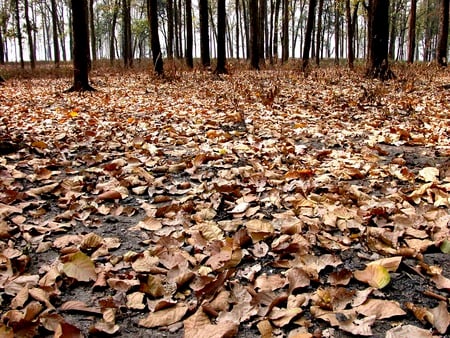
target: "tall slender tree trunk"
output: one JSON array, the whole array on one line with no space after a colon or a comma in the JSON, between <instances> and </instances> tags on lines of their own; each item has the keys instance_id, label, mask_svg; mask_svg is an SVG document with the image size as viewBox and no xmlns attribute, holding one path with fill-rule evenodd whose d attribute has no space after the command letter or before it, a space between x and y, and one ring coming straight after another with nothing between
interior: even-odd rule
<instances>
[{"instance_id":1,"label":"tall slender tree trunk","mask_svg":"<svg viewBox=\"0 0 450 338\"><path fill-rule=\"evenodd\" d=\"M0 27L0 65L4 65L5 63L5 51L4 40L2 31L3 27Z\"/></svg>"},{"instance_id":2,"label":"tall slender tree trunk","mask_svg":"<svg viewBox=\"0 0 450 338\"><path fill-rule=\"evenodd\" d=\"M26 28L28 40L29 52L31 69L35 69L36 65L36 52L33 39L33 28L29 15L29 7L28 0L24 0L24 8L25 18Z\"/></svg>"},{"instance_id":3,"label":"tall slender tree trunk","mask_svg":"<svg viewBox=\"0 0 450 338\"><path fill-rule=\"evenodd\" d=\"M282 33L282 63L287 62L287 61L289 57L289 30L288 32L289 24L289 1L287 0L283 0L283 12Z\"/></svg>"},{"instance_id":4,"label":"tall slender tree trunk","mask_svg":"<svg viewBox=\"0 0 450 338\"><path fill-rule=\"evenodd\" d=\"M179 58L182 58L183 56L182 29L182 4L181 0L177 0L179 1L176 1L177 5L177 12L176 19L178 23L176 27L177 27L177 31L178 39L177 39L179 46L178 45L179 54Z\"/></svg>"},{"instance_id":5,"label":"tall slender tree trunk","mask_svg":"<svg viewBox=\"0 0 450 338\"><path fill-rule=\"evenodd\" d=\"M324 0L319 0L318 14L317 17L318 23L317 21L316 41L316 45L315 62L318 67L320 63L320 55L322 43L322 38L321 40L322 32L322 20L323 6Z\"/></svg>"},{"instance_id":6,"label":"tall slender tree trunk","mask_svg":"<svg viewBox=\"0 0 450 338\"><path fill-rule=\"evenodd\" d=\"M57 5L56 0L51 0L52 21L53 44L54 52L54 57L55 67L59 69L60 63L60 52L59 48L58 31L58 24Z\"/></svg>"},{"instance_id":7,"label":"tall slender tree trunk","mask_svg":"<svg viewBox=\"0 0 450 338\"><path fill-rule=\"evenodd\" d=\"M216 74L227 74L226 63L226 42L225 38L226 32L226 0L218 0L217 13L217 65L215 71Z\"/></svg>"},{"instance_id":8,"label":"tall slender tree trunk","mask_svg":"<svg viewBox=\"0 0 450 338\"><path fill-rule=\"evenodd\" d=\"M236 42L236 58L239 59L240 59L240 54L239 49L240 47L239 42L239 38L240 30L239 32L240 21L239 0L235 0L235 7L236 25L235 30L236 38L235 36Z\"/></svg>"},{"instance_id":9,"label":"tall slender tree trunk","mask_svg":"<svg viewBox=\"0 0 450 338\"><path fill-rule=\"evenodd\" d=\"M123 33L123 44L122 49L124 65L127 68L132 66L132 48L131 25L131 9L130 0L122 0L122 11Z\"/></svg>"},{"instance_id":10,"label":"tall slender tree trunk","mask_svg":"<svg viewBox=\"0 0 450 338\"><path fill-rule=\"evenodd\" d=\"M371 34L368 38L370 42L369 63L367 74L369 77L376 78L383 80L389 79L395 76L389 68L388 57L389 22L389 0L371 0L369 7L369 15L371 26L368 28Z\"/></svg>"},{"instance_id":11,"label":"tall slender tree trunk","mask_svg":"<svg viewBox=\"0 0 450 338\"><path fill-rule=\"evenodd\" d=\"M191 0L185 0L185 7L186 29L186 63L189 68L193 68L193 50L192 52L193 44L193 37L192 16L192 9Z\"/></svg>"},{"instance_id":12,"label":"tall slender tree trunk","mask_svg":"<svg viewBox=\"0 0 450 338\"><path fill-rule=\"evenodd\" d=\"M437 61L440 66L447 66L448 61L447 60L448 41L449 21L449 0L440 0L439 7L439 26L437 48L436 54L437 58Z\"/></svg>"},{"instance_id":13,"label":"tall slender tree trunk","mask_svg":"<svg viewBox=\"0 0 450 338\"><path fill-rule=\"evenodd\" d=\"M89 25L90 33L91 51L92 61L96 61L97 59L96 41L95 26L94 0L89 0Z\"/></svg>"},{"instance_id":14,"label":"tall slender tree trunk","mask_svg":"<svg viewBox=\"0 0 450 338\"><path fill-rule=\"evenodd\" d=\"M163 62L160 45L158 30L158 10L157 6L158 4L158 0L147 0L147 4L148 18L150 26L150 32L151 44L152 56L154 67L155 72L159 75L163 75Z\"/></svg>"},{"instance_id":15,"label":"tall slender tree trunk","mask_svg":"<svg viewBox=\"0 0 450 338\"><path fill-rule=\"evenodd\" d=\"M244 22L245 39L246 53L246 59L250 59L251 58L250 39L250 30L249 17L247 5L248 0L243 0L242 2L242 6Z\"/></svg>"},{"instance_id":16,"label":"tall slender tree trunk","mask_svg":"<svg viewBox=\"0 0 450 338\"><path fill-rule=\"evenodd\" d=\"M90 86L88 76L90 68L90 54L88 22L88 5L87 0L71 0L72 16L73 47L73 66L74 82L72 87L66 91L91 91L95 89Z\"/></svg>"},{"instance_id":17,"label":"tall slender tree trunk","mask_svg":"<svg viewBox=\"0 0 450 338\"><path fill-rule=\"evenodd\" d=\"M335 64L339 66L339 47L340 27L340 17L339 4L340 4L339 0L335 0L334 5L335 6L334 11L335 18L334 27L334 35L335 55Z\"/></svg>"},{"instance_id":18,"label":"tall slender tree trunk","mask_svg":"<svg viewBox=\"0 0 450 338\"><path fill-rule=\"evenodd\" d=\"M258 29L259 33L257 37L258 39L259 57L260 59L264 59L265 51L265 34L266 10L266 0L259 0L258 15Z\"/></svg>"},{"instance_id":19,"label":"tall slender tree trunk","mask_svg":"<svg viewBox=\"0 0 450 338\"><path fill-rule=\"evenodd\" d=\"M281 0L275 0L275 4L274 23L273 42L273 48L272 52L274 56L274 57L278 59L278 38L279 30L278 32L279 19L279 15L281 4Z\"/></svg>"},{"instance_id":20,"label":"tall slender tree trunk","mask_svg":"<svg viewBox=\"0 0 450 338\"><path fill-rule=\"evenodd\" d=\"M172 59L173 57L173 52L174 32L174 17L173 4L173 0L167 0L166 11L167 9L167 18L168 22L167 27L168 32L167 33L167 55L168 59Z\"/></svg>"},{"instance_id":21,"label":"tall slender tree trunk","mask_svg":"<svg viewBox=\"0 0 450 338\"><path fill-rule=\"evenodd\" d=\"M258 0L250 0L249 4L250 16L250 32L251 40L250 38L251 50L251 68L259 70L259 64L260 58L259 54L260 50L259 45L260 41L259 36L260 32L259 27L260 29L259 21L260 17L258 14Z\"/></svg>"},{"instance_id":22,"label":"tall slender tree trunk","mask_svg":"<svg viewBox=\"0 0 450 338\"><path fill-rule=\"evenodd\" d=\"M20 17L19 4L19 0L15 0L14 2L15 8L15 16L16 24L17 36L19 51L20 63L22 70L25 66L23 52L22 40L23 40L21 28Z\"/></svg>"},{"instance_id":23,"label":"tall slender tree trunk","mask_svg":"<svg viewBox=\"0 0 450 338\"><path fill-rule=\"evenodd\" d=\"M312 40L312 34L314 26L315 13L315 9L317 1L315 0L309 0L308 16L305 37L305 41L303 50L302 61L302 71L305 72L308 66L309 62L310 52Z\"/></svg>"},{"instance_id":24,"label":"tall slender tree trunk","mask_svg":"<svg viewBox=\"0 0 450 338\"><path fill-rule=\"evenodd\" d=\"M109 55L111 66L114 62L115 58L115 33L117 22L118 15L119 11L119 1L121 0L115 0L113 9L111 25L111 29L109 33L110 40L109 41L109 51L110 55Z\"/></svg>"},{"instance_id":25,"label":"tall slender tree trunk","mask_svg":"<svg viewBox=\"0 0 450 338\"><path fill-rule=\"evenodd\" d=\"M409 63L413 63L414 61L414 57L416 46L416 19L417 9L416 11L417 5L417 0L411 0L410 15L409 14L408 29L408 49L407 62Z\"/></svg>"},{"instance_id":26,"label":"tall slender tree trunk","mask_svg":"<svg viewBox=\"0 0 450 338\"><path fill-rule=\"evenodd\" d=\"M209 33L208 10L208 0L200 0L199 3L200 30L200 43L201 61L204 68L210 67L211 61L210 61L209 38Z\"/></svg>"},{"instance_id":27,"label":"tall slender tree trunk","mask_svg":"<svg viewBox=\"0 0 450 338\"><path fill-rule=\"evenodd\" d=\"M346 0L345 3L346 14L347 28L347 53L348 67L353 70L354 64L354 52L353 48L354 34L352 18L351 13L351 4L350 0Z\"/></svg>"}]
</instances>

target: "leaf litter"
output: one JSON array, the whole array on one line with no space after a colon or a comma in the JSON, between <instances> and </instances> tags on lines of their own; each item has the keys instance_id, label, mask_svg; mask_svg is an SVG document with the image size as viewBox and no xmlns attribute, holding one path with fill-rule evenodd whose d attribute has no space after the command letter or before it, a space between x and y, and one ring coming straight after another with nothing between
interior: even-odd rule
<instances>
[{"instance_id":1,"label":"leaf litter","mask_svg":"<svg viewBox=\"0 0 450 338\"><path fill-rule=\"evenodd\" d=\"M419 67L403 70L398 80L380 84L339 68L315 69L308 78L292 70L234 71L219 80L205 72L186 72L175 80L160 80L138 71L127 77L107 70L93 74L94 94L60 94L68 83L66 79L14 79L2 86L0 113L0 246L1 336L145 336L228 337L232 336L343 337L348 335L400 337L404 335L429 337L448 335L450 275L448 259L450 188L450 140L449 93L442 85L450 80L447 70Z\"/></svg>"}]
</instances>

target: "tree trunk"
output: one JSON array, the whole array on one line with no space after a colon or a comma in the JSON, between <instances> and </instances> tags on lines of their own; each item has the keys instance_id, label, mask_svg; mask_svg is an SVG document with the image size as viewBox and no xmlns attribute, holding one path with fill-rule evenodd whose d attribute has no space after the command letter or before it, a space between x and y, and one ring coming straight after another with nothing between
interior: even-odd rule
<instances>
[{"instance_id":1,"label":"tree trunk","mask_svg":"<svg viewBox=\"0 0 450 338\"><path fill-rule=\"evenodd\" d=\"M389 79L395 76L389 68L388 59L389 22L389 0L371 0L369 6L369 19L370 25L369 30L371 35L368 38L370 46L369 57L369 63L367 71L367 76L384 80Z\"/></svg>"},{"instance_id":2,"label":"tree trunk","mask_svg":"<svg viewBox=\"0 0 450 338\"><path fill-rule=\"evenodd\" d=\"M321 35L322 37L322 20L323 6L324 0L319 0L318 14L317 16L318 22L317 22L316 43L316 49L315 62L318 67L320 63L320 54L322 42Z\"/></svg>"},{"instance_id":3,"label":"tree trunk","mask_svg":"<svg viewBox=\"0 0 450 338\"><path fill-rule=\"evenodd\" d=\"M448 33L449 27L449 0L440 0L439 9L439 26L437 48L436 54L437 56L437 61L440 66L447 66Z\"/></svg>"},{"instance_id":4,"label":"tree trunk","mask_svg":"<svg viewBox=\"0 0 450 338\"><path fill-rule=\"evenodd\" d=\"M215 74L227 74L226 63L226 42L225 38L226 30L226 0L218 0L217 15L217 66L215 70Z\"/></svg>"},{"instance_id":5,"label":"tree trunk","mask_svg":"<svg viewBox=\"0 0 450 338\"><path fill-rule=\"evenodd\" d=\"M392 8L391 13L394 13L391 15L390 30L389 37L388 54L388 58L392 60L395 59L396 43L397 35L398 15L397 11L400 9L396 5L395 1L393 4L391 2Z\"/></svg>"},{"instance_id":6,"label":"tree trunk","mask_svg":"<svg viewBox=\"0 0 450 338\"><path fill-rule=\"evenodd\" d=\"M260 40L259 37L260 32L259 27L260 29L259 20L260 18L258 14L258 0L250 0L249 6L250 16L250 32L251 40L250 38L251 50L251 68L259 70L259 61L260 59L259 54L260 50L259 45Z\"/></svg>"},{"instance_id":7,"label":"tree trunk","mask_svg":"<svg viewBox=\"0 0 450 338\"><path fill-rule=\"evenodd\" d=\"M316 0L309 0L308 16L306 29L304 46L303 50L302 61L302 71L305 72L309 63L309 58L312 39L312 33L314 24L315 14Z\"/></svg>"},{"instance_id":8,"label":"tree trunk","mask_svg":"<svg viewBox=\"0 0 450 338\"><path fill-rule=\"evenodd\" d=\"M158 30L158 10L157 8L158 0L147 0L147 4L148 18L150 26L150 32L151 44L152 56L154 67L155 72L159 75L163 75L163 62L160 45Z\"/></svg>"},{"instance_id":9,"label":"tree trunk","mask_svg":"<svg viewBox=\"0 0 450 338\"><path fill-rule=\"evenodd\" d=\"M89 0L89 22L90 34L91 50L92 60L95 61L97 60L96 41L95 26L94 21L95 23L94 6L94 0Z\"/></svg>"},{"instance_id":10,"label":"tree trunk","mask_svg":"<svg viewBox=\"0 0 450 338\"><path fill-rule=\"evenodd\" d=\"M339 66L339 45L340 27L339 20L340 22L339 0L335 0L335 6L334 11L335 15L334 30L334 34L335 40L334 38L335 50L335 64Z\"/></svg>"},{"instance_id":11,"label":"tree trunk","mask_svg":"<svg viewBox=\"0 0 450 338\"><path fill-rule=\"evenodd\" d=\"M235 7L236 25L235 31L236 37L236 58L239 59L240 59L239 46L240 48L239 41L239 33L240 35L239 28L240 23L239 8L239 0L235 0Z\"/></svg>"},{"instance_id":12,"label":"tree trunk","mask_svg":"<svg viewBox=\"0 0 450 338\"><path fill-rule=\"evenodd\" d=\"M24 0L24 9L26 26L27 36L28 38L29 52L31 69L35 69L36 65L36 53L33 41L33 37L32 32L33 32L33 28L29 15L29 9L28 0Z\"/></svg>"},{"instance_id":13,"label":"tree trunk","mask_svg":"<svg viewBox=\"0 0 450 338\"><path fill-rule=\"evenodd\" d=\"M90 68L90 54L88 22L88 5L87 0L71 0L72 16L73 48L73 66L74 82L72 87L66 91L91 91L95 89L90 86L88 76Z\"/></svg>"},{"instance_id":14,"label":"tree trunk","mask_svg":"<svg viewBox=\"0 0 450 338\"><path fill-rule=\"evenodd\" d=\"M278 37L279 13L281 5L281 0L275 0L275 5L274 22L273 41L273 47L272 52L274 56L274 57L278 59Z\"/></svg>"},{"instance_id":15,"label":"tree trunk","mask_svg":"<svg viewBox=\"0 0 450 338\"><path fill-rule=\"evenodd\" d=\"M23 55L22 38L21 26L20 19L19 4L19 0L15 0L14 2L15 6L15 15L17 35L18 44L19 50L20 64L22 69L25 67Z\"/></svg>"},{"instance_id":16,"label":"tree trunk","mask_svg":"<svg viewBox=\"0 0 450 338\"><path fill-rule=\"evenodd\" d=\"M204 68L210 67L211 61L210 62L209 39L209 34L208 11L208 0L200 0L199 3L200 30L200 43L201 61Z\"/></svg>"},{"instance_id":17,"label":"tree trunk","mask_svg":"<svg viewBox=\"0 0 450 338\"><path fill-rule=\"evenodd\" d=\"M287 61L289 57L289 37L288 33L289 23L289 1L287 0L283 0L283 12L282 33L282 63L287 62Z\"/></svg>"},{"instance_id":18,"label":"tree trunk","mask_svg":"<svg viewBox=\"0 0 450 338\"><path fill-rule=\"evenodd\" d=\"M249 17L247 8L246 3L248 2L247 0L243 0L242 3L243 14L244 20L244 26L245 36L246 44L245 42L246 50L246 59L250 59L251 55L250 46L250 30Z\"/></svg>"},{"instance_id":19,"label":"tree trunk","mask_svg":"<svg viewBox=\"0 0 450 338\"><path fill-rule=\"evenodd\" d=\"M0 27L0 65L4 65L5 63L5 55L4 40L2 30L4 28Z\"/></svg>"},{"instance_id":20,"label":"tree trunk","mask_svg":"<svg viewBox=\"0 0 450 338\"><path fill-rule=\"evenodd\" d=\"M168 30L167 35L168 33L167 42L167 55L168 59L172 59L173 57L173 51L174 31L174 17L173 4L173 0L167 0L167 4L166 8L167 12L167 18L168 22L167 29Z\"/></svg>"},{"instance_id":21,"label":"tree trunk","mask_svg":"<svg viewBox=\"0 0 450 338\"><path fill-rule=\"evenodd\" d=\"M410 13L408 24L408 51L407 62L409 63L413 63L414 61L414 57L416 45L416 18L417 0L411 0L411 4Z\"/></svg>"},{"instance_id":22,"label":"tree trunk","mask_svg":"<svg viewBox=\"0 0 450 338\"><path fill-rule=\"evenodd\" d=\"M114 6L113 9L110 34L109 48L110 56L109 55L111 66L114 62L115 58L115 32L117 21L119 10L119 1L121 0L115 0Z\"/></svg>"},{"instance_id":23,"label":"tree trunk","mask_svg":"<svg viewBox=\"0 0 450 338\"><path fill-rule=\"evenodd\" d=\"M124 66L127 68L132 67L132 48L131 25L131 9L130 0L122 0L122 11L123 33L123 56Z\"/></svg>"},{"instance_id":24,"label":"tree trunk","mask_svg":"<svg viewBox=\"0 0 450 338\"><path fill-rule=\"evenodd\" d=\"M351 4L350 0L346 0L345 3L346 14L347 28L347 49L348 67L353 70L354 64L354 52L353 48L354 34L352 19L351 12Z\"/></svg>"},{"instance_id":25,"label":"tree trunk","mask_svg":"<svg viewBox=\"0 0 450 338\"><path fill-rule=\"evenodd\" d=\"M185 10L186 32L186 63L189 68L193 68L193 50L192 52L193 44L193 36L192 17L192 13L191 0L185 0Z\"/></svg>"},{"instance_id":26,"label":"tree trunk","mask_svg":"<svg viewBox=\"0 0 450 338\"><path fill-rule=\"evenodd\" d=\"M259 56L260 59L264 59L265 51L265 35L264 37L265 32L266 10L266 0L259 0L259 5L257 14L258 12L258 32L257 36L258 40Z\"/></svg>"},{"instance_id":27,"label":"tree trunk","mask_svg":"<svg viewBox=\"0 0 450 338\"><path fill-rule=\"evenodd\" d=\"M54 57L55 67L59 69L60 63L60 53L59 49L58 30L58 22L57 7L56 0L51 0L52 21L53 42L54 52Z\"/></svg>"}]
</instances>

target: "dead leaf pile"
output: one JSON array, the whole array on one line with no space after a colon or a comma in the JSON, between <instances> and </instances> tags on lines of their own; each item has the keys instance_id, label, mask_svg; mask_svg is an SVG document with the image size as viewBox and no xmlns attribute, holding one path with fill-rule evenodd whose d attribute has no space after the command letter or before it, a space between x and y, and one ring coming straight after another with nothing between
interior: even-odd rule
<instances>
[{"instance_id":1,"label":"dead leaf pile","mask_svg":"<svg viewBox=\"0 0 450 338\"><path fill-rule=\"evenodd\" d=\"M421 73L438 71L417 69L417 77L409 73L399 80L382 84L334 69L315 70L308 79L289 70L237 71L219 81L207 73L185 73L176 81L157 80L146 74L124 77L106 72L92 79L99 92L84 94L60 94L69 80L12 80L4 85L0 94L0 142L19 145L0 157L0 280L1 312L0 335L4 337L34 336L79 337L90 335L124 335L163 330L189 337L229 337L245 331L255 336L311 337L340 331L368 337L380 332L388 337L449 335L448 301L450 286L448 258L450 214L450 94L439 86L449 80L444 69L422 81ZM437 264L430 257L441 257Z\"/></svg>"}]
</instances>

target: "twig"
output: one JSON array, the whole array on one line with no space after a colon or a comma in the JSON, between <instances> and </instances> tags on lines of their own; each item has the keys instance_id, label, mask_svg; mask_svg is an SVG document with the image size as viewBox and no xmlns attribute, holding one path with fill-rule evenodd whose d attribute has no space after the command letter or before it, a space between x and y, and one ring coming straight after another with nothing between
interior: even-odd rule
<instances>
[{"instance_id":1,"label":"twig","mask_svg":"<svg viewBox=\"0 0 450 338\"><path fill-rule=\"evenodd\" d=\"M447 298L434 292L430 290L427 290L423 291L423 293L424 295L429 297L434 298L441 301L447 302L448 300Z\"/></svg>"}]
</instances>

